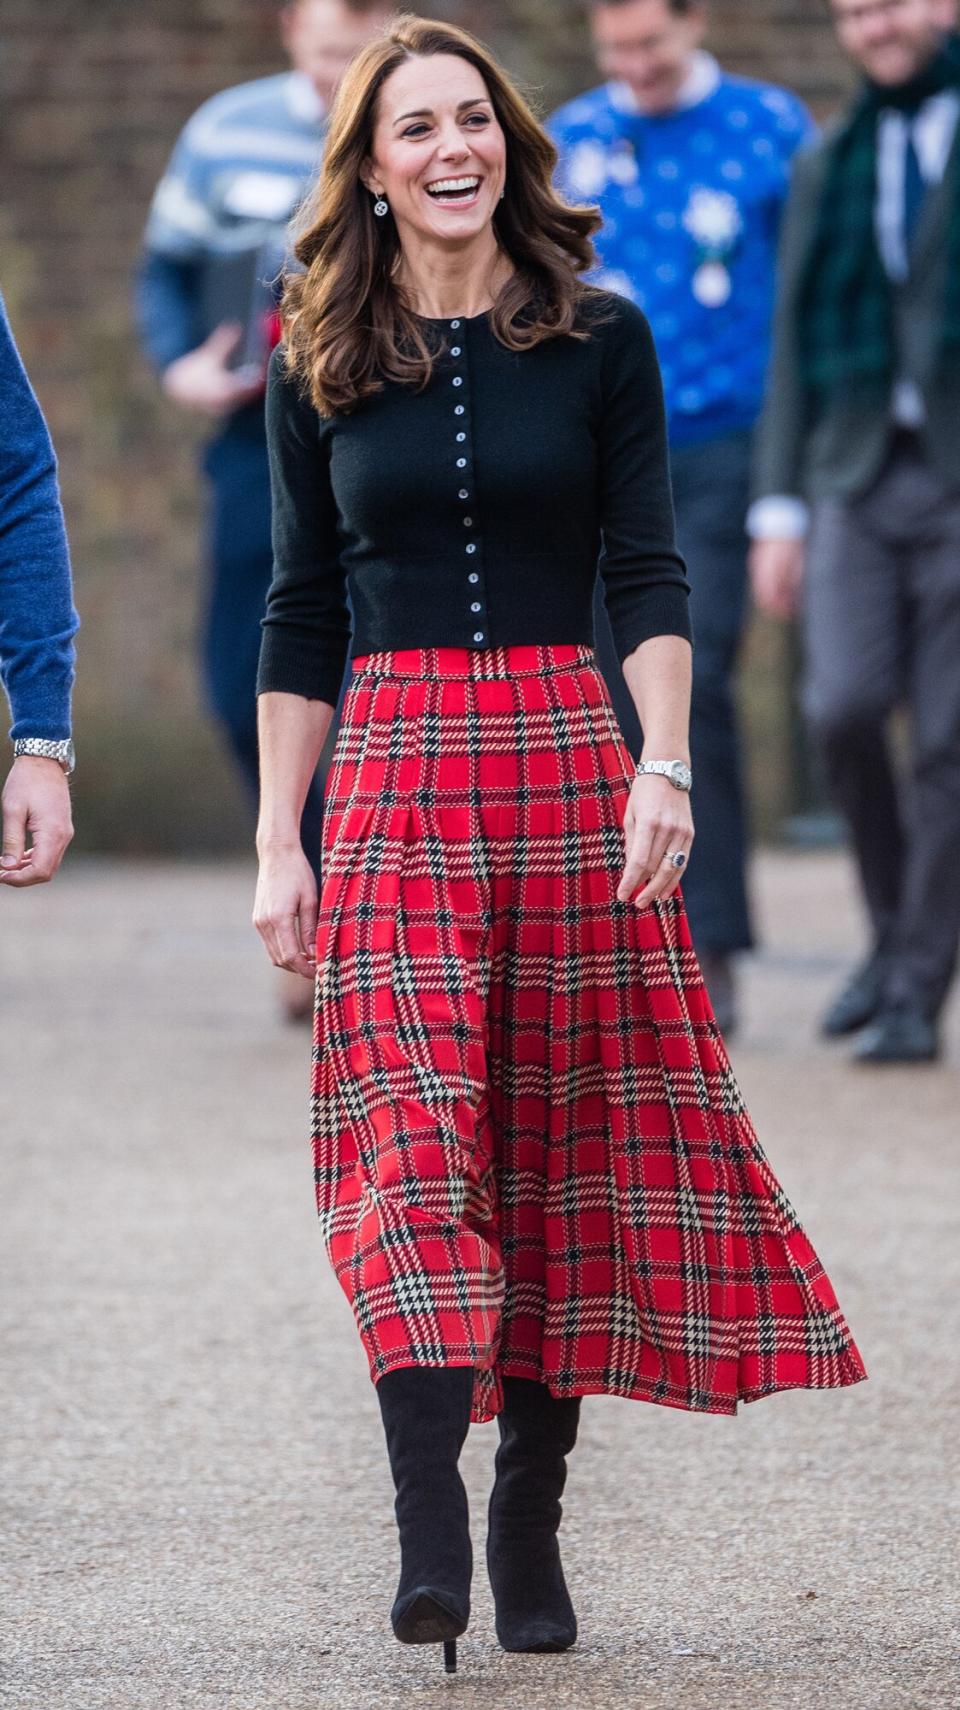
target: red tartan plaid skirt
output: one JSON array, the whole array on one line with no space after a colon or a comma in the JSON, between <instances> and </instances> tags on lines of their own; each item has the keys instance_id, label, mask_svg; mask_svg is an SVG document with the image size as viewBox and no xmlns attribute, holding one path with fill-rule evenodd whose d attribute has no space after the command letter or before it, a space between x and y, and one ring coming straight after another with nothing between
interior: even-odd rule
<instances>
[{"instance_id":1,"label":"red tartan plaid skirt","mask_svg":"<svg viewBox=\"0 0 960 1710\"><path fill-rule=\"evenodd\" d=\"M590 647L561 645L479 650L448 648L371 654L355 659L334 754L325 810L312 1091L316 1198L328 1255L354 1313L373 1381L398 1366L474 1365L473 1421L491 1420L502 1407L504 1373L545 1381L556 1396L608 1393L717 1414L785 1388L847 1386L867 1375L826 1274L771 1169L744 1108L697 966L680 895L641 912L615 899L623 862L622 820L634 769Z\"/></svg>"}]
</instances>

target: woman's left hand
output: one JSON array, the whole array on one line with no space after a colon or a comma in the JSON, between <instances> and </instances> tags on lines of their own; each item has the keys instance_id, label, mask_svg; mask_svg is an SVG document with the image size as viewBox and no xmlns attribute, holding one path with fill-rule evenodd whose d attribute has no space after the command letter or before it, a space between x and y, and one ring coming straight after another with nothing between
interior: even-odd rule
<instances>
[{"instance_id":1,"label":"woman's left hand","mask_svg":"<svg viewBox=\"0 0 960 1710\"><path fill-rule=\"evenodd\" d=\"M618 900L632 903L638 909L648 908L653 901L665 901L676 889L686 865L678 868L668 857L681 852L688 859L695 836L689 794L678 790L667 778L651 773L636 775L631 788L623 823L626 856L624 871L616 893Z\"/></svg>"}]
</instances>

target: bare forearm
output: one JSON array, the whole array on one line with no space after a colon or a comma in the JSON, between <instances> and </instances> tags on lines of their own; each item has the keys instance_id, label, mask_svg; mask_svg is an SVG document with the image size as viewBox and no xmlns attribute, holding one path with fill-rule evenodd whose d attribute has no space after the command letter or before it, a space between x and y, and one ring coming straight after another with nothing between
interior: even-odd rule
<instances>
[{"instance_id":1,"label":"bare forearm","mask_svg":"<svg viewBox=\"0 0 960 1710\"><path fill-rule=\"evenodd\" d=\"M306 798L335 710L329 703L282 692L265 692L258 697L258 720L261 784L257 844L258 850L299 844L301 816Z\"/></svg>"},{"instance_id":2,"label":"bare forearm","mask_svg":"<svg viewBox=\"0 0 960 1710\"><path fill-rule=\"evenodd\" d=\"M648 759L680 759L689 763L689 730L692 675L692 647L684 638L672 635L659 635L642 642L623 662L624 676L638 715L644 738L642 757Z\"/></svg>"}]
</instances>

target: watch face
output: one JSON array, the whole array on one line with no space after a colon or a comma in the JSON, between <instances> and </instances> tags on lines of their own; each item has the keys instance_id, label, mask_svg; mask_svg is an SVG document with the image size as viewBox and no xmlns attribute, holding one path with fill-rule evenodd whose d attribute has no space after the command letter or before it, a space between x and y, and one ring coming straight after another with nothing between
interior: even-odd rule
<instances>
[{"instance_id":1,"label":"watch face","mask_svg":"<svg viewBox=\"0 0 960 1710\"><path fill-rule=\"evenodd\" d=\"M692 780L692 775L689 767L678 761L672 765L670 773L671 780L678 789L689 790Z\"/></svg>"}]
</instances>

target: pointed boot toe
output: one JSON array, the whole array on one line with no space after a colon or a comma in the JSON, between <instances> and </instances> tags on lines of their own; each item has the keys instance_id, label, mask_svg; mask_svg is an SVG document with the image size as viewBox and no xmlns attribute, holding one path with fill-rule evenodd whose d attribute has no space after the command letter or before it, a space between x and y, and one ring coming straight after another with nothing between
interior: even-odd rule
<instances>
[{"instance_id":1,"label":"pointed boot toe","mask_svg":"<svg viewBox=\"0 0 960 1710\"><path fill-rule=\"evenodd\" d=\"M469 1602L463 1600L457 1607L448 1587L439 1592L428 1588L418 1588L397 1599L391 1612L391 1623L396 1637L403 1643L416 1644L439 1642L455 1639L465 1633L469 1620Z\"/></svg>"}]
</instances>

